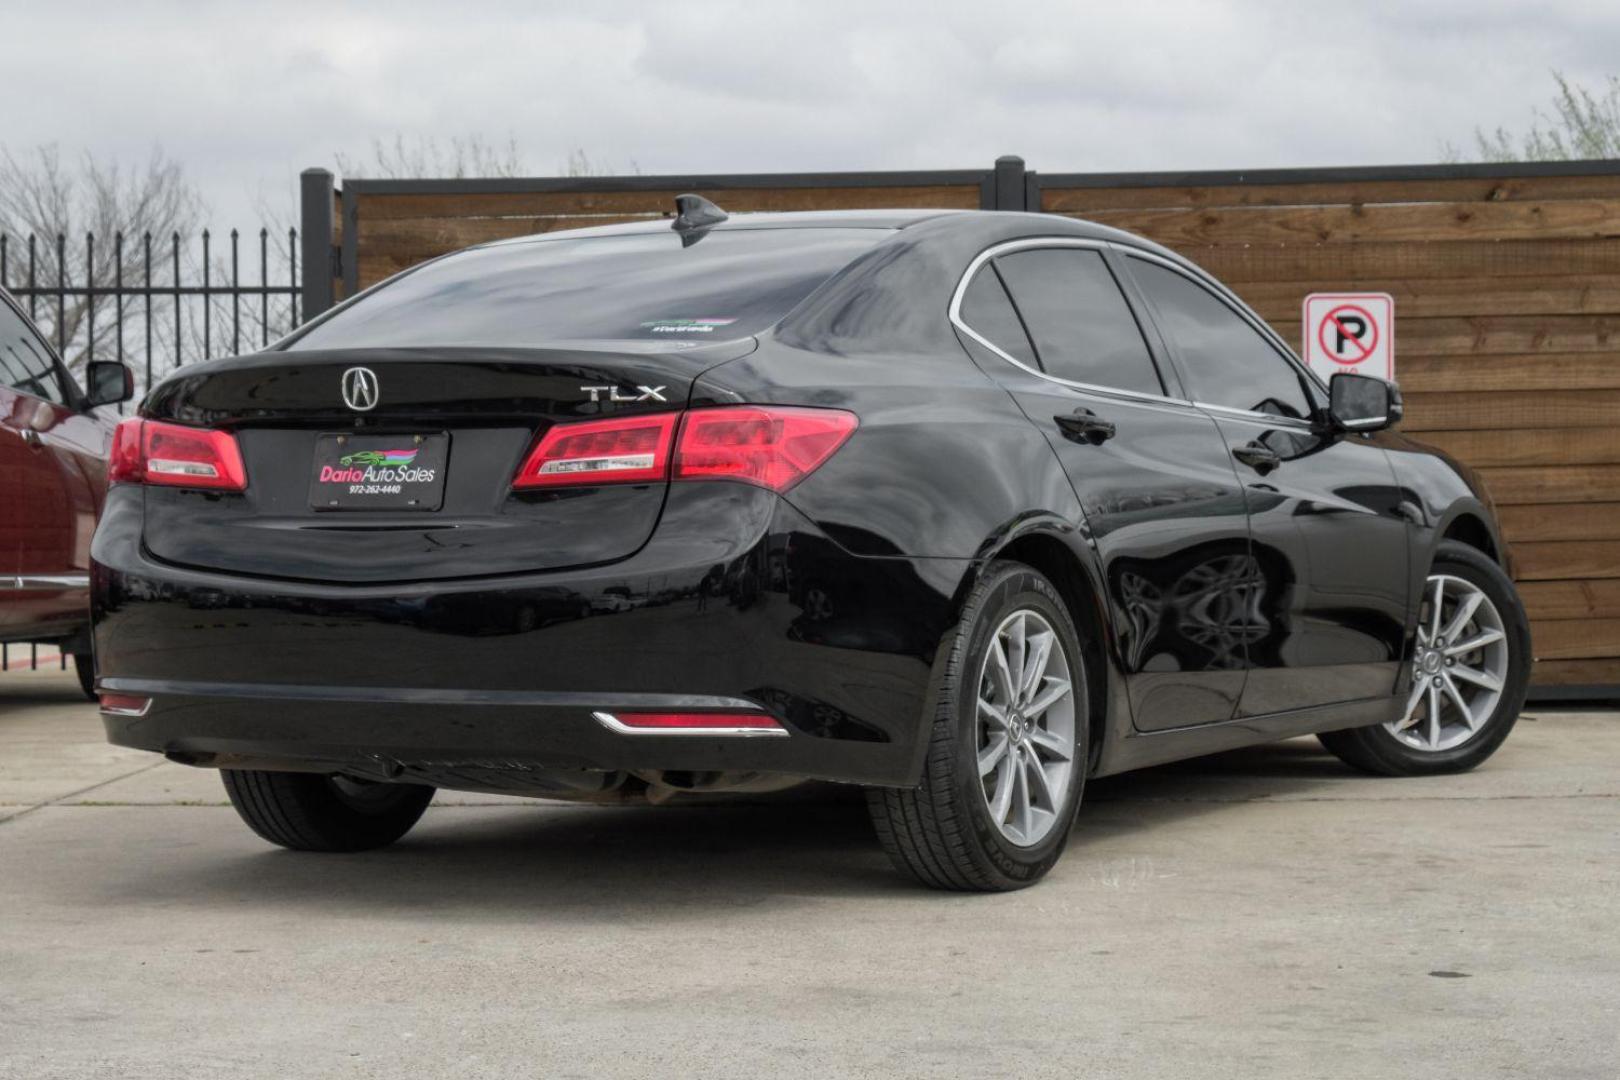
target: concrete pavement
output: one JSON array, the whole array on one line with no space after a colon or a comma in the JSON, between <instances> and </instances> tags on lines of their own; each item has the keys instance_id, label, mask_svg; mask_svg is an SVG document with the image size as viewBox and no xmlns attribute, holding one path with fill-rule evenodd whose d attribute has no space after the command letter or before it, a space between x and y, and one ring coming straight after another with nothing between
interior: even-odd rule
<instances>
[{"instance_id":1,"label":"concrete pavement","mask_svg":"<svg viewBox=\"0 0 1620 1080\"><path fill-rule=\"evenodd\" d=\"M856 799L758 801L744 806L607 809L450 795L396 848L354 857L295 855L260 843L225 804L216 776L102 744L99 723L68 673L0 675L0 1077L975 1076L1072 1077L1617 1077L1620 1052L1620 715L1532 709L1501 753L1477 773L1417 782L1364 778L1304 739L1094 783L1067 858L1042 886L1005 897L939 895L916 888L888 868Z\"/></svg>"}]
</instances>

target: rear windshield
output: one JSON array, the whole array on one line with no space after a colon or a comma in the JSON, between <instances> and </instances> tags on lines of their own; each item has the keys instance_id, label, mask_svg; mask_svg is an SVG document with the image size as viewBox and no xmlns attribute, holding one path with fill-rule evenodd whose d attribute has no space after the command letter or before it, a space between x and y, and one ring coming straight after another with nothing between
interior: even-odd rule
<instances>
[{"instance_id":1,"label":"rear windshield","mask_svg":"<svg viewBox=\"0 0 1620 1080\"><path fill-rule=\"evenodd\" d=\"M673 231L497 245L455 254L402 276L294 339L285 347L293 350L421 346L530 346L575 340L703 341L752 335L774 324L831 275L884 238L889 229L822 229L715 230L686 247Z\"/></svg>"}]
</instances>

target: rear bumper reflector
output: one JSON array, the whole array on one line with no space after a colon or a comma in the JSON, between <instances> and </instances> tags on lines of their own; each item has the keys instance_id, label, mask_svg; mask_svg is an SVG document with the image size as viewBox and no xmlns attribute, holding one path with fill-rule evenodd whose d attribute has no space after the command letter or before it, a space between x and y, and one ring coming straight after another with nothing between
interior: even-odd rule
<instances>
[{"instance_id":1,"label":"rear bumper reflector","mask_svg":"<svg viewBox=\"0 0 1620 1080\"><path fill-rule=\"evenodd\" d=\"M144 716L151 706L151 698L144 696L118 693L104 692L99 695L99 707L101 712L122 716L138 717Z\"/></svg>"},{"instance_id":2,"label":"rear bumper reflector","mask_svg":"<svg viewBox=\"0 0 1620 1080\"><path fill-rule=\"evenodd\" d=\"M593 711L592 716L606 728L619 734L634 735L692 735L715 736L786 736L790 733L771 716L763 713L732 712L618 712Z\"/></svg>"}]
</instances>

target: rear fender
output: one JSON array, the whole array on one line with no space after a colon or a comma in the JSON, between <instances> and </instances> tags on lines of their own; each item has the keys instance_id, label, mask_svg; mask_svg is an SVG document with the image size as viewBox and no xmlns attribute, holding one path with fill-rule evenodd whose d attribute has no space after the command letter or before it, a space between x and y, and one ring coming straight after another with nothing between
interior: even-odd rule
<instances>
[{"instance_id":1,"label":"rear fender","mask_svg":"<svg viewBox=\"0 0 1620 1080\"><path fill-rule=\"evenodd\" d=\"M929 717L941 691L952 647L960 627L967 600L992 562L1004 560L1027 564L1050 579L1063 597L1082 640L1085 657L1091 719L1090 761L1095 765L1104 746L1130 734L1130 714L1119 642L1107 603L1100 562L1095 550L1071 520L1058 513L1046 511L1020 516L989 536L953 591L951 602L952 618L936 652L930 680ZM919 753L917 765L919 776L923 757Z\"/></svg>"}]
</instances>

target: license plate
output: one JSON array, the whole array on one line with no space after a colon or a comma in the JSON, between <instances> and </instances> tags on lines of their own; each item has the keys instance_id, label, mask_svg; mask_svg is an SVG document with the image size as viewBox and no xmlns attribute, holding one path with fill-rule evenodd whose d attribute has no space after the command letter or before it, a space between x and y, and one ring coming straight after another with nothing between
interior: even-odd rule
<instances>
[{"instance_id":1,"label":"license plate","mask_svg":"<svg viewBox=\"0 0 1620 1080\"><path fill-rule=\"evenodd\" d=\"M420 435L386 436L334 434L318 436L313 459L309 499L312 510L437 510L442 506L449 440L447 433Z\"/></svg>"}]
</instances>

